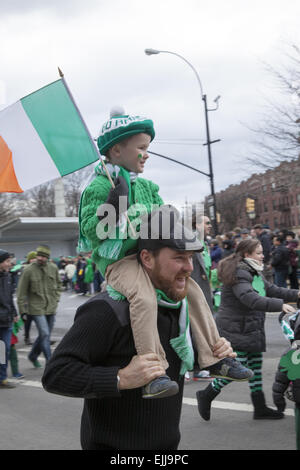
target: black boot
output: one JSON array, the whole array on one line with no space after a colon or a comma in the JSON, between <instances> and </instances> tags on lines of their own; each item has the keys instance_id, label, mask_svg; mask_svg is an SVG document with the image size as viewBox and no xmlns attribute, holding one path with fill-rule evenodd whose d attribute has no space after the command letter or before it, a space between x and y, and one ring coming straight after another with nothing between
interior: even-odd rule
<instances>
[{"instance_id":1,"label":"black boot","mask_svg":"<svg viewBox=\"0 0 300 470\"><path fill-rule=\"evenodd\" d=\"M252 393L251 394L251 398L254 408L254 413L253 418L256 419L280 419L284 417L284 414L281 412L267 407L266 405L264 393L261 391L257 391Z\"/></svg>"},{"instance_id":2,"label":"black boot","mask_svg":"<svg viewBox=\"0 0 300 470\"><path fill-rule=\"evenodd\" d=\"M203 419L207 421L210 420L211 401L221 392L214 389L210 383L208 387L203 390L196 392L196 394L198 405L198 409L199 413Z\"/></svg>"}]
</instances>

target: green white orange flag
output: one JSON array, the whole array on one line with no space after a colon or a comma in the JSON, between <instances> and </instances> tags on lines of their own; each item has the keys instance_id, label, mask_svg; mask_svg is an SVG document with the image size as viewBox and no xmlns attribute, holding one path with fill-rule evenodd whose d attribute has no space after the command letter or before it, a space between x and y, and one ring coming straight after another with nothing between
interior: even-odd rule
<instances>
[{"instance_id":1,"label":"green white orange flag","mask_svg":"<svg viewBox=\"0 0 300 470\"><path fill-rule=\"evenodd\" d=\"M94 162L99 159L99 155L86 126L63 78L52 83L28 95L0 112L0 192L22 192L33 187L76 171Z\"/></svg>"}]
</instances>

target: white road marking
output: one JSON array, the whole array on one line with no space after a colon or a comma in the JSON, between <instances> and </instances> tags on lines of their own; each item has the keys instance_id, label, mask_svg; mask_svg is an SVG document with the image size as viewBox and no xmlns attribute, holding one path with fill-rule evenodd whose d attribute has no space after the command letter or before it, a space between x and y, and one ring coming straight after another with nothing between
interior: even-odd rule
<instances>
[{"instance_id":1,"label":"white road marking","mask_svg":"<svg viewBox=\"0 0 300 470\"><path fill-rule=\"evenodd\" d=\"M221 409L232 411L253 412L253 406L248 404L242 403L229 402L217 401L212 401L212 408ZM41 382L37 381L22 379L9 379L10 381L20 385L38 388L43 389ZM183 397L183 404L193 406L197 406L197 400L192 398ZM284 412L286 416L294 416L294 409L287 408ZM274 409L276 408L270 407Z\"/></svg>"},{"instance_id":2,"label":"white road marking","mask_svg":"<svg viewBox=\"0 0 300 470\"><path fill-rule=\"evenodd\" d=\"M218 401L214 400L212 403L212 408L222 409L234 411L238 411L253 412L253 406L248 404L242 403L228 402ZM184 397L183 399L183 403L187 405L196 406L197 406L197 400L192 398L188 398ZM285 415L290 416L294 416L294 410L290 408L287 408L284 412ZM277 409L273 407L269 408L275 409Z\"/></svg>"},{"instance_id":3,"label":"white road marking","mask_svg":"<svg viewBox=\"0 0 300 470\"><path fill-rule=\"evenodd\" d=\"M31 380L21 379L13 379L9 378L9 381L14 383L17 384L38 388L43 388L41 382Z\"/></svg>"}]
</instances>

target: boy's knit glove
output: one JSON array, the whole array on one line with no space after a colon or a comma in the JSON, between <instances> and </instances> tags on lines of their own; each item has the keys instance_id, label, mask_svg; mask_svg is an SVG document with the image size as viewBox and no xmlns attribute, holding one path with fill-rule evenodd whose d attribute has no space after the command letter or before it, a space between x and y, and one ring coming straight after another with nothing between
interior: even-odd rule
<instances>
[{"instance_id":1,"label":"boy's knit glove","mask_svg":"<svg viewBox=\"0 0 300 470\"><path fill-rule=\"evenodd\" d=\"M115 188L111 188L106 201L105 204L111 204L115 208L116 214L116 223L119 219L120 214L126 212L129 206L128 201L128 197L129 189L126 181L124 177L120 176L115 180ZM101 209L103 205L100 205L97 210L97 214L100 221L107 215L102 215L103 211ZM124 197L122 202L120 204L120 196L127 197L126 203L124 203ZM107 211L104 212L107 213Z\"/></svg>"}]
</instances>

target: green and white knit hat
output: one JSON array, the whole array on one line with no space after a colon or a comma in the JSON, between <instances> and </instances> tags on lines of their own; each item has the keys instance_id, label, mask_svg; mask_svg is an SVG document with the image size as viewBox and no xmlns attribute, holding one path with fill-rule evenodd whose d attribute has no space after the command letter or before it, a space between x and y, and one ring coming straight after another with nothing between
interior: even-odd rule
<instances>
[{"instance_id":1,"label":"green and white knit hat","mask_svg":"<svg viewBox=\"0 0 300 470\"><path fill-rule=\"evenodd\" d=\"M115 107L111 109L109 120L103 124L100 134L97 140L98 147L101 154L104 156L108 149L114 145L127 138L136 134L143 133L150 135L151 141L154 139L155 133L152 120L146 118L141 116L134 116L126 115L124 109L120 107Z\"/></svg>"}]
</instances>

